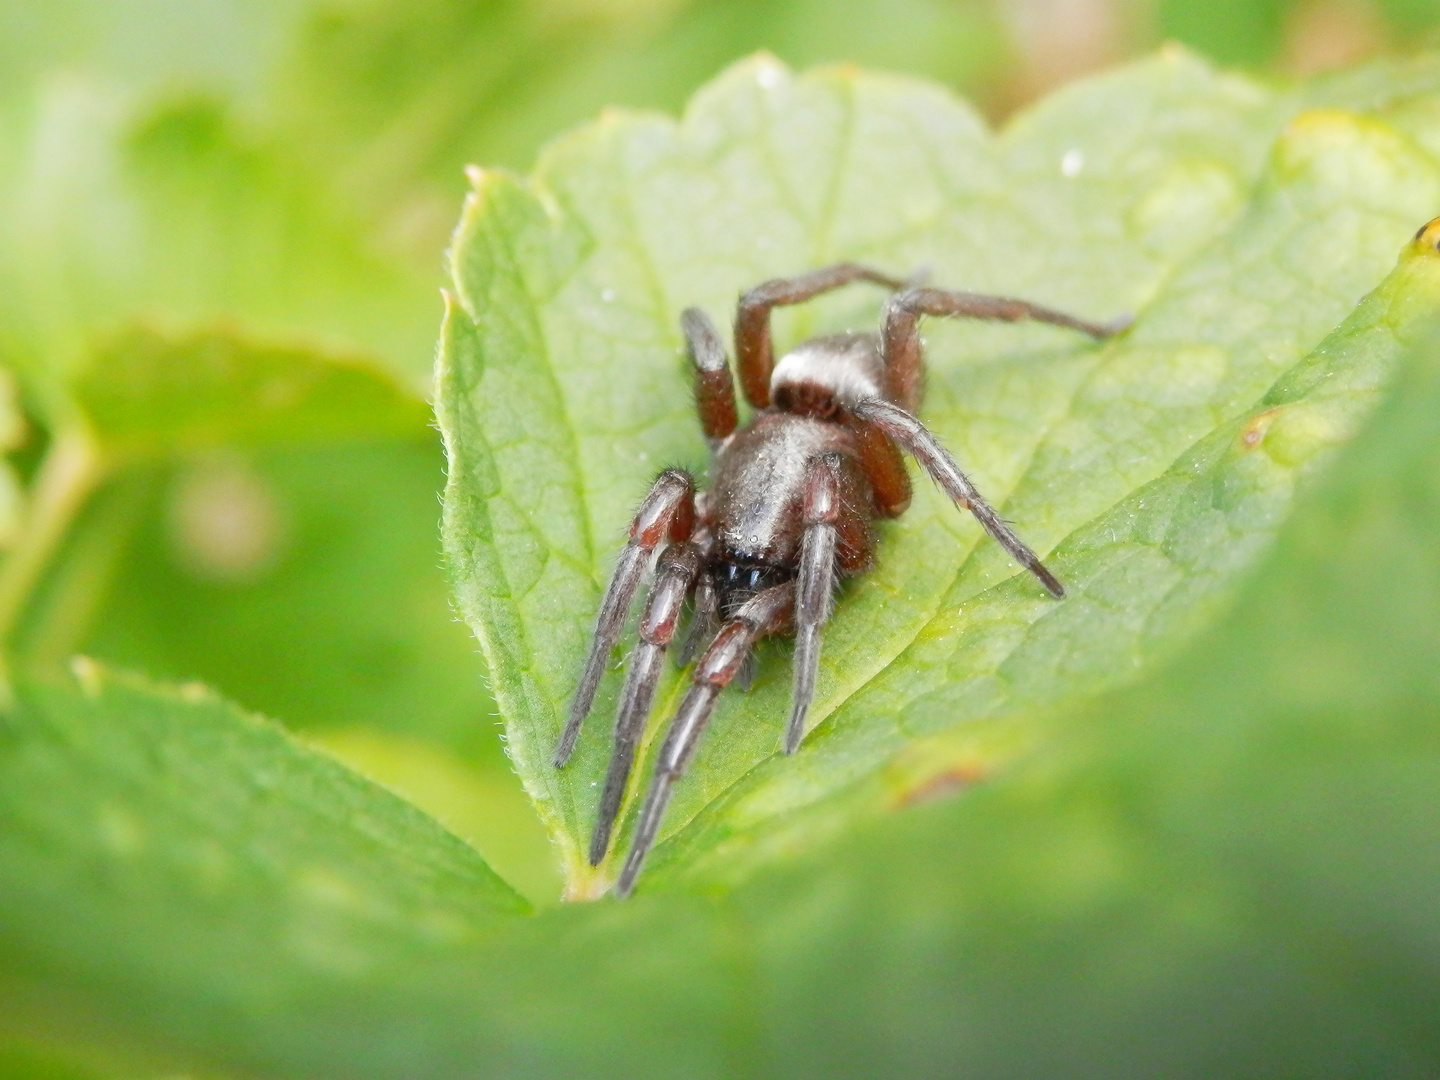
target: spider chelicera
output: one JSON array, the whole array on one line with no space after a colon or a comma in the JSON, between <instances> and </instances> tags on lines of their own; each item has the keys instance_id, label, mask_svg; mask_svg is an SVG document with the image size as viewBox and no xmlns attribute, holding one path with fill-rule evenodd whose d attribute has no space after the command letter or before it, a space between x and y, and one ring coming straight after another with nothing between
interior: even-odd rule
<instances>
[{"instance_id":1,"label":"spider chelicera","mask_svg":"<svg viewBox=\"0 0 1440 1080\"><path fill-rule=\"evenodd\" d=\"M696 307L684 311L680 322L694 368L697 412L713 456L711 489L702 493L684 470L669 468L658 477L636 514L602 603L590 651L554 761L558 768L568 761L648 562L661 549L618 705L613 750L589 854L592 866L602 861L685 599L694 595L694 616L679 655L683 664L709 639L662 745L629 852L615 888L622 897L632 890L676 784L690 760L722 690L740 674L756 641L769 634L794 633L794 692L783 748L793 754L801 743L815 687L822 626L830 616L836 580L866 572L874 556L873 521L903 514L912 498L902 449L910 452L933 479L1057 599L1065 595L1062 584L980 495L944 447L916 416L925 373L918 319L927 315L1014 321L1033 319L1105 338L1123 328L1124 320L1104 326L1020 300L916 286L864 266L844 262L792 278L770 280L741 295L733 330L741 387L754 415L739 428L733 381L723 342L709 318ZM802 303L828 291L862 280L892 289L881 333L847 333L808 339L774 363L770 321L772 307Z\"/></svg>"}]
</instances>

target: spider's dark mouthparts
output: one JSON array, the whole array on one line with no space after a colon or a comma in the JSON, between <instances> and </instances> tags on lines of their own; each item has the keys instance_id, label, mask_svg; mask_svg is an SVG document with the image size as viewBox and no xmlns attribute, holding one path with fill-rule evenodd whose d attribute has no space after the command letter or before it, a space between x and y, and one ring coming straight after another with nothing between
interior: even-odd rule
<instances>
[{"instance_id":1,"label":"spider's dark mouthparts","mask_svg":"<svg viewBox=\"0 0 1440 1080\"><path fill-rule=\"evenodd\" d=\"M662 472L638 511L602 603L591 648L556 755L556 766L564 766L592 704L644 572L656 552L654 577L620 694L614 744L589 855L592 866L604 860L670 646L688 596L694 596L694 617L679 651L685 662L698 652L689 688L668 727L616 890L628 894L656 837L674 787L691 759L723 689L740 678L756 640L785 632L795 635L793 704L783 744L787 754L799 749L816 686L821 628L829 617L838 578L864 573L874 560L873 520L902 515L912 497L902 451L908 451L944 491L1058 599L1064 588L972 485L945 448L916 416L925 372L918 323L922 316L954 316L1010 321L1032 318L1104 338L1121 330L1009 298L916 287L865 266L845 262L793 278L770 280L742 294L734 325L739 382L754 416L740 428L731 372L723 341L706 314L693 307L680 320L694 369L697 413L715 454L711 489L698 499L693 479L681 469ZM860 280L895 291L885 310L882 333L830 335L803 342L776 362L771 339L770 312Z\"/></svg>"},{"instance_id":2,"label":"spider's dark mouthparts","mask_svg":"<svg viewBox=\"0 0 1440 1080\"><path fill-rule=\"evenodd\" d=\"M793 580L795 570L723 552L707 569L716 595L717 612L722 619L732 618L744 603L763 590Z\"/></svg>"}]
</instances>

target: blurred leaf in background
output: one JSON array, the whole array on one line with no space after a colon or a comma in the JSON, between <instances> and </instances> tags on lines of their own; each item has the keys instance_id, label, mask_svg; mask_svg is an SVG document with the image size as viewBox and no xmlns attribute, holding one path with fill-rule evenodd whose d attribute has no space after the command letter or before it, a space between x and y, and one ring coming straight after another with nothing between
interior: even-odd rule
<instances>
[{"instance_id":1,"label":"blurred leaf in background","mask_svg":"<svg viewBox=\"0 0 1440 1080\"><path fill-rule=\"evenodd\" d=\"M115 86L141 93L163 92L179 86L199 85L249 101L263 92L295 34L314 9L314 0L52 0L44 5L8 5L0 11L0 95L9 101L31 97L37 83L58 69L83 70Z\"/></svg>"},{"instance_id":2,"label":"blurred leaf in background","mask_svg":"<svg viewBox=\"0 0 1440 1080\"><path fill-rule=\"evenodd\" d=\"M801 65L841 58L871 67L896 68L973 89L999 74L1006 51L1003 28L993 6L981 0L865 0L766 2L707 0L601 0L491 0L485 3L433 0L416 6L363 2L328 6L312 25L293 78L305 142L342 161L341 179L361 194L381 199L419 178L451 186L463 165L473 162L526 167L541 140L591 115L596 103L678 109L699 82L738 57L765 48Z\"/></svg>"},{"instance_id":3,"label":"blurred leaf in background","mask_svg":"<svg viewBox=\"0 0 1440 1080\"><path fill-rule=\"evenodd\" d=\"M0 248L4 357L25 375L46 411L60 407L66 377L82 366L95 342L144 317L186 322L226 317L240 320L249 331L300 339L373 356L415 379L428 361L429 320L406 293L404 272L371 248L364 227L328 197L324 183L244 126L215 100L194 99L152 107L125 108L124 98L75 74L50 81L8 151L3 170L4 197L11 208Z\"/></svg>"},{"instance_id":4,"label":"blurred leaf in background","mask_svg":"<svg viewBox=\"0 0 1440 1080\"><path fill-rule=\"evenodd\" d=\"M973 96L992 117L1002 117L1057 83L1175 37L1219 59L1271 75L1309 72L1433 38L1440 14L1429 0L1258 0L1186 5L1175 0L741 0L487 0L329 0L62 0L0 8L0 364L9 375L0 391L0 547L12 552L0 572L0 605L11 662L48 678L78 649L169 679L201 679L278 719L435 814L532 899L551 902L559 891L550 848L507 763L473 640L449 611L436 534L443 459L424 417L445 245L471 162L528 168L542 143L608 104L677 110L700 84L738 56L763 47L796 65L839 59L931 77ZM160 341L181 351L220 341L236 344L249 373L222 391L235 405L201 443L140 425L107 453L92 388L126 397L121 423L139 425L135 380ZM270 429L236 422L246 408L272 409L295 373L357 371L394 408L349 410L344 425L326 428L300 413ZM1334 90L1332 105L1384 109L1379 121L1436 152L1434 103L1394 100L1387 73L1357 76L1379 88L1366 105L1358 88ZM0 1075L80 1075L93 1067L20 1043L0 1051ZM1172 185L1167 196L1197 212L1237 206L1238 188L1203 170ZM1185 245L1186 237L1164 229L1163 198L1149 207L1147 243ZM172 391L193 373L180 362Z\"/></svg>"},{"instance_id":5,"label":"blurred leaf in background","mask_svg":"<svg viewBox=\"0 0 1440 1080\"><path fill-rule=\"evenodd\" d=\"M506 765L472 640L450 613L439 563L436 523L442 462L422 397L433 348L440 244L429 255L430 274L417 274L331 191L331 181L258 116L309 6L74 5L38 20L7 8L35 81L14 83L0 104L5 148L0 174L7 212L0 242L0 346L5 364L22 375L31 424L18 463L39 483L75 423L147 445L78 478L33 571L21 575L12 646L29 666L52 667L81 646L155 673L207 680L321 738L333 731L342 753L364 732L364 764L438 808L468 838L529 852L500 864L550 897L547 845ZM338 356L397 372L392 415L363 417L323 382ZM175 406L197 409L194 362L238 342L237 379L211 385L204 438L159 436L150 421L176 426ZM306 374L321 378L310 399L342 419L339 426L309 414L276 415ZM419 753L435 754L451 781L432 793L409 762ZM157 341L177 341L194 350L145 367ZM258 404L269 433L238 420L248 401ZM135 26L165 29L134 35L133 55L122 44Z\"/></svg>"}]
</instances>

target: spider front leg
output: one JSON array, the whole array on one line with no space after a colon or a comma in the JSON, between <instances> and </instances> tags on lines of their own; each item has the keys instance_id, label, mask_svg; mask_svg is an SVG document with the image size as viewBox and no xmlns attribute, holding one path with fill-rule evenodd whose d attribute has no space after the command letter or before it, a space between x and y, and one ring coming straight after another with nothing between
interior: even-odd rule
<instances>
[{"instance_id":1,"label":"spider front leg","mask_svg":"<svg viewBox=\"0 0 1440 1080\"><path fill-rule=\"evenodd\" d=\"M668 469L659 476L639 508L631 524L628 543L619 558L602 602L588 659L574 697L569 717L555 754L554 763L557 768L564 765L572 752L581 727L592 706L607 660L622 628L646 564L654 550L663 542L688 540L695 528L695 487L693 479L681 469Z\"/></svg>"},{"instance_id":2,"label":"spider front leg","mask_svg":"<svg viewBox=\"0 0 1440 1080\"><path fill-rule=\"evenodd\" d=\"M723 342L713 323L700 309L691 307L682 313L681 324L688 355L695 370L694 390L697 413L704 434L713 452L738 426L738 418L733 378ZM716 627L717 599L712 582L703 575L695 585L693 614L689 628L676 655L676 662L681 666L687 666ZM705 529L696 538L701 546L702 557L707 557L714 539Z\"/></svg>"},{"instance_id":3,"label":"spider front leg","mask_svg":"<svg viewBox=\"0 0 1440 1080\"><path fill-rule=\"evenodd\" d=\"M793 661L794 684L792 706L785 737L785 753L791 754L797 751L805 733L805 721L814 696L820 651L820 630L832 613L838 531L836 524L840 515L840 467L836 454L814 459L807 474L802 512L803 533L799 571L795 586L795 647Z\"/></svg>"},{"instance_id":4,"label":"spider front leg","mask_svg":"<svg viewBox=\"0 0 1440 1080\"><path fill-rule=\"evenodd\" d=\"M1111 336L1130 325L1128 316L1103 325L1022 300L931 288L910 288L892 298L888 304L882 342L886 378L885 400L873 399L860 402L850 410L860 421L871 423L892 441L908 450L961 509L969 509L988 533L1025 567L1057 598L1064 596L1063 586L979 494L946 449L915 415L923 386L924 362L917 321L924 315L1012 321L1030 319L1080 331L1100 340Z\"/></svg>"},{"instance_id":5,"label":"spider front leg","mask_svg":"<svg viewBox=\"0 0 1440 1080\"><path fill-rule=\"evenodd\" d=\"M770 318L772 307L802 303L824 293L858 281L868 281L893 290L903 289L905 282L876 270L855 263L841 263L794 277L770 280L746 291L739 300L734 330L735 345L741 385L747 401L756 409L767 408L770 403L770 383L774 360Z\"/></svg>"},{"instance_id":6,"label":"spider front leg","mask_svg":"<svg viewBox=\"0 0 1440 1080\"><path fill-rule=\"evenodd\" d=\"M712 447L732 433L738 422L733 380L722 340L712 322L700 309L691 307L682 313L681 324L689 357L695 369L695 392L697 412L705 435Z\"/></svg>"},{"instance_id":7,"label":"spider front leg","mask_svg":"<svg viewBox=\"0 0 1440 1080\"><path fill-rule=\"evenodd\" d=\"M648 853L654 843L674 786L691 760L704 729L713 714L721 691L733 680L756 641L768 634L782 630L789 624L794 607L795 587L790 581L756 593L721 627L695 668L691 686L671 721L654 769L652 781L635 831L633 842L615 888L620 897L630 894Z\"/></svg>"},{"instance_id":8,"label":"spider front leg","mask_svg":"<svg viewBox=\"0 0 1440 1080\"><path fill-rule=\"evenodd\" d=\"M893 296L887 308L883 337L883 350L886 368L886 397L912 413L918 408L923 383L924 365L917 320L923 315L1012 321L1029 319L1077 330L1099 339L1107 338L1129 326L1128 316L1108 324L1099 324L1022 300L979 294L930 288L912 288Z\"/></svg>"},{"instance_id":9,"label":"spider front leg","mask_svg":"<svg viewBox=\"0 0 1440 1080\"><path fill-rule=\"evenodd\" d=\"M974 515L986 532L1038 579L1055 598L1064 597L1064 587L1039 558L1013 531L983 498L946 449L919 419L898 405L877 399L870 399L853 406L852 411L857 418L872 424L888 437L911 452L921 465L962 510L967 509Z\"/></svg>"},{"instance_id":10,"label":"spider front leg","mask_svg":"<svg viewBox=\"0 0 1440 1080\"><path fill-rule=\"evenodd\" d=\"M627 663L627 673L617 712L615 740L589 853L590 865L598 865L604 858L634 759L636 747L644 729L663 668L664 657L675 631L686 596L690 593L701 566L701 552L694 543L684 542L670 545L662 555L639 628L640 641Z\"/></svg>"}]
</instances>

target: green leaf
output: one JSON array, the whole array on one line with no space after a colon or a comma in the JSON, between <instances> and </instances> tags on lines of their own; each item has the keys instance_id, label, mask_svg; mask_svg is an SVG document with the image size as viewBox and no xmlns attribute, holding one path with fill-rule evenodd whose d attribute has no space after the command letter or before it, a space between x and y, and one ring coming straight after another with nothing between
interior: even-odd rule
<instances>
[{"instance_id":1,"label":"green leaf","mask_svg":"<svg viewBox=\"0 0 1440 1080\"><path fill-rule=\"evenodd\" d=\"M7 1080L96 1080L105 1075L57 1053L49 1047L34 1046L29 1040L17 1041L0 1037L0 1076Z\"/></svg>"},{"instance_id":2,"label":"green leaf","mask_svg":"<svg viewBox=\"0 0 1440 1080\"><path fill-rule=\"evenodd\" d=\"M1300 1075L1421 1077L1434 1074L1439 844L1433 822L1440 749L1435 716L1440 597L1433 542L1440 525L1439 359L1433 323L1368 428L1301 497L1274 550L1252 569L1229 616L1136 686L1057 709L1039 721L1041 749L993 784L866 824L719 895L639 895L623 904L570 905L531 917L494 914L491 879L411 813L381 797L411 825L379 836L379 814L329 814L326 792L338 785L368 807L376 793L293 749L274 729L209 703L102 679L99 698L64 689L27 694L0 727L0 981L10 1015L33 1019L32 1037L57 1029L189 1072L304 1077L1032 1076L1270 1076L1280 1062ZM1340 385L1362 375L1360 336L1339 335L1273 399L1282 410L1250 457L1284 455L1283 425L1338 409L1343 391L1312 408L1289 397L1348 357ZM1388 313L1399 327L1440 294L1440 261L1433 253L1402 266ZM289 842L348 878L352 892L289 861ZM437 908L483 928L471 937L441 941L448 920L414 917ZM305 949L315 911L331 914L319 941L355 950ZM230 884L248 889L238 918L227 904ZM408 897L368 909L347 899ZM254 872L214 882L222 866ZM418 857L389 847L396 834Z\"/></svg>"},{"instance_id":3,"label":"green leaf","mask_svg":"<svg viewBox=\"0 0 1440 1080\"><path fill-rule=\"evenodd\" d=\"M281 82L286 92L280 122L293 132L300 147L337 174L337 188L367 205L393 203L414 208L441 186L449 193L469 161L525 166L555 132L587 119L596 103L677 109L698 83L737 57L764 47L799 65L844 58L863 66L900 69L992 94L1012 50L1000 13L978 4L937 5L926 0L788 0L642 0L582 5L497 0L483 5L456 4L452 0L390 1L316 12Z\"/></svg>"},{"instance_id":4,"label":"green leaf","mask_svg":"<svg viewBox=\"0 0 1440 1080\"><path fill-rule=\"evenodd\" d=\"M34 84L59 70L86 70L102 76L119 90L160 89L201 81L214 89L218 83L256 98L268 71L282 55L295 23L308 14L309 0L274 0L242 7L197 5L178 10L159 0L60 0L37 18L37 12L7 7L0 14L0 97L24 95Z\"/></svg>"},{"instance_id":5,"label":"green leaf","mask_svg":"<svg viewBox=\"0 0 1440 1080\"><path fill-rule=\"evenodd\" d=\"M550 845L506 759L473 637L454 615L438 565L436 526L443 459L433 430L417 437L264 448L225 447L173 464L134 471L101 491L78 522L18 636L17 651L26 667L55 668L77 651L165 679L199 679L275 719L435 813L531 899L553 903L561 891Z\"/></svg>"},{"instance_id":6,"label":"green leaf","mask_svg":"<svg viewBox=\"0 0 1440 1080\"><path fill-rule=\"evenodd\" d=\"M73 685L25 685L0 716L0 964L8 987L46 987L59 993L66 1024L90 1007L123 1011L140 1029L213 1025L233 1040L244 1027L244 1011L260 1023L288 998L343 991L361 997L405 968L492 933L502 917L526 911L526 905L467 847L412 807L321 755L301 747L272 723L241 712L198 684L164 689L81 659Z\"/></svg>"},{"instance_id":7,"label":"green leaf","mask_svg":"<svg viewBox=\"0 0 1440 1080\"><path fill-rule=\"evenodd\" d=\"M45 82L31 109L0 126L0 194L14 223L0 239L0 360L26 378L37 405L50 414L63 413L67 378L85 365L93 348L139 320L189 327L237 317L248 331L274 340L318 342L329 351L371 357L417 382L432 354L434 280L428 262L417 271L398 241L387 244L380 225L349 215L327 187L323 173L310 169L274 135L257 131L212 98L197 97L140 104L90 78L74 75Z\"/></svg>"},{"instance_id":8,"label":"green leaf","mask_svg":"<svg viewBox=\"0 0 1440 1080\"><path fill-rule=\"evenodd\" d=\"M1160 32L1168 39L1181 40L1222 62L1233 64L1259 64L1270 60L1279 50L1284 32L1286 17L1293 5L1289 0L1221 0L1205 5L1192 5L1174 0L1161 0L1156 6Z\"/></svg>"},{"instance_id":9,"label":"green leaf","mask_svg":"<svg viewBox=\"0 0 1440 1080\"><path fill-rule=\"evenodd\" d=\"M17 541L24 515L24 500L23 483L9 454L22 448L30 439L31 433L22 413L19 400L19 388L12 373L0 367L0 455L6 455L0 461L0 550L8 549Z\"/></svg>"},{"instance_id":10,"label":"green leaf","mask_svg":"<svg viewBox=\"0 0 1440 1080\"><path fill-rule=\"evenodd\" d=\"M309 733L304 737L363 774L403 796L474 848L515 890L538 907L558 904L562 885L546 832L505 760L493 726L477 724L478 709L472 709L464 715L469 722L461 752L450 750L438 739L400 735L369 727L350 726Z\"/></svg>"},{"instance_id":11,"label":"green leaf","mask_svg":"<svg viewBox=\"0 0 1440 1080\"><path fill-rule=\"evenodd\" d=\"M109 477L84 507L30 597L15 636L16 665L52 671L79 651L164 678L198 678L331 746L368 775L393 783L423 806L441 805L445 819L539 900L559 896L550 847L504 757L471 636L455 621L436 562L436 492L444 464L419 396L373 364L258 341L229 328L169 335L141 327L119 335L99 350L73 390L95 451L75 479L80 488Z\"/></svg>"},{"instance_id":12,"label":"green leaf","mask_svg":"<svg viewBox=\"0 0 1440 1080\"><path fill-rule=\"evenodd\" d=\"M96 590L116 560L115 549L137 519L145 483L134 476L135 467L203 458L233 456L240 447L247 451L422 434L424 406L414 392L374 365L324 355L312 349L268 345L229 329L169 335L135 326L96 351L66 390L34 481L30 508L13 554L0 569L0 635L8 644L47 575L55 577L54 558L66 546L79 551L80 572L54 589L62 596L49 607L94 608ZM273 561L276 512L231 462L229 486L210 484L210 494L188 518L180 515L179 530L203 541L189 546L203 554L206 541L222 578L228 566L235 578ZM61 609L29 617L67 624L63 633L41 628L64 658L74 649L77 618ZM108 503L97 509L90 497L109 480ZM71 534L77 519L89 518L92 536ZM69 586L79 585L80 595L63 596Z\"/></svg>"},{"instance_id":13,"label":"green leaf","mask_svg":"<svg viewBox=\"0 0 1440 1080\"><path fill-rule=\"evenodd\" d=\"M295 728L313 729L365 725L436 741L471 755L490 754L492 707L482 689L473 640L454 620L437 566L436 492L443 462L430 439L347 442L332 446L228 450L143 476L142 521L119 553L112 588L87 635L69 647L170 679L198 677Z\"/></svg>"},{"instance_id":14,"label":"green leaf","mask_svg":"<svg viewBox=\"0 0 1440 1080\"><path fill-rule=\"evenodd\" d=\"M883 529L877 570L848 586L826 638L812 734L797 759L776 758L789 684L786 646L765 647L755 690L728 696L668 814L659 862L678 871L729 833L787 816L871 778L917 740L985 719L992 723L1133 677L1212 617L1283 516L1298 469L1363 412L1367 395L1290 457L1239 475L1211 512L1177 513L1174 503L1187 469L1203 468L1261 410L1269 387L1297 365L1383 276L1402 241L1440 205L1440 170L1421 146L1418 102L1435 100L1440 71L1425 63L1277 95L1170 50L1153 60L1070 88L994 136L961 104L923 84L827 69L796 78L765 57L738 67L696 97L682 123L616 113L552 146L531 181L480 173L451 251L455 286L441 341L437 407L451 460L444 535L462 611L481 639L518 771L562 848L576 895L595 890L581 856L607 754L614 672L573 762L561 773L548 764L609 566L633 507L661 463L705 461L678 352L677 312L695 302L723 320L744 286L840 259L860 259L902 275L924 266L935 283L1025 297L1098 319L1135 311L1135 328L1102 348L1046 327L927 325L931 370L924 418L1073 590L1064 604L1051 603L926 484L905 517ZM881 298L857 288L776 319L779 348L817 331L874 324ZM1369 349L1356 384L1378 383L1394 349ZM651 718L657 725L675 704L673 677ZM1390 127L1380 114L1404 108L1408 126Z\"/></svg>"},{"instance_id":15,"label":"green leaf","mask_svg":"<svg viewBox=\"0 0 1440 1080\"><path fill-rule=\"evenodd\" d=\"M423 427L423 405L413 392L373 365L319 354L313 351L265 344L225 331L193 332L179 337L134 327L96 350L87 368L76 378L73 393L104 453L116 463L180 455L227 445L268 446L414 434Z\"/></svg>"}]
</instances>

